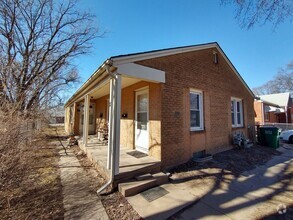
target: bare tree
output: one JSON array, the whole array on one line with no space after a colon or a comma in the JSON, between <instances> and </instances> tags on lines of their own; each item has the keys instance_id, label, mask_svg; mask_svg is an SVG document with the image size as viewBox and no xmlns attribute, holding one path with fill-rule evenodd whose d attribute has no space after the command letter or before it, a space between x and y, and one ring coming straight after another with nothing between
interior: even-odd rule
<instances>
[{"instance_id":1,"label":"bare tree","mask_svg":"<svg viewBox=\"0 0 293 220\"><path fill-rule=\"evenodd\" d=\"M267 22L271 22L275 27L286 20L292 21L293 13L293 1L289 0L222 0L222 4L230 4L228 3L236 4L237 8L236 13L236 17L240 23L241 27L251 28L257 24L263 25Z\"/></svg>"},{"instance_id":2,"label":"bare tree","mask_svg":"<svg viewBox=\"0 0 293 220\"><path fill-rule=\"evenodd\" d=\"M93 25L93 21L94 17L90 14L85 12L81 12L76 9L76 2L72 0L0 0L0 72L1 92L0 100L16 105L18 111L29 111L39 107L43 103L47 103L54 100L58 97L59 92L67 86L77 81L78 77L77 71L72 64L73 59L88 52L91 46L91 42L97 35L97 29Z\"/></svg>"},{"instance_id":3,"label":"bare tree","mask_svg":"<svg viewBox=\"0 0 293 220\"><path fill-rule=\"evenodd\" d=\"M280 69L273 79L267 82L263 85L259 87L254 88L253 91L256 95L270 94L275 93L289 92L293 93L293 61L291 61L287 66L285 69Z\"/></svg>"}]
</instances>

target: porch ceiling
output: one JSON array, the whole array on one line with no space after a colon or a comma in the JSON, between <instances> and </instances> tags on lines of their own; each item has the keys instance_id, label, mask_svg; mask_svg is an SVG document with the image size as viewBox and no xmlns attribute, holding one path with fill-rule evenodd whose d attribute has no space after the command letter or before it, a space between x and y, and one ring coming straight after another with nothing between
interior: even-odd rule
<instances>
[{"instance_id":1,"label":"porch ceiling","mask_svg":"<svg viewBox=\"0 0 293 220\"><path fill-rule=\"evenodd\" d=\"M105 85L100 88L97 89L90 94L91 97L93 97L93 99L97 99L104 96L109 94L110 90L110 84L108 81ZM141 79L136 78L126 77L122 76L121 85L122 88L124 88L141 81Z\"/></svg>"}]
</instances>

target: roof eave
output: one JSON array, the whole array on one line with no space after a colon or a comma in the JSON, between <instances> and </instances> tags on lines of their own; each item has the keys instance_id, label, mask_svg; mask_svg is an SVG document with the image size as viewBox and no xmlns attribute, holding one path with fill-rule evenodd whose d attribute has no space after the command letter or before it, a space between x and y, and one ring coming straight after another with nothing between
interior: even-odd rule
<instances>
[{"instance_id":1,"label":"roof eave","mask_svg":"<svg viewBox=\"0 0 293 220\"><path fill-rule=\"evenodd\" d=\"M120 64L139 61L154 58L165 56L172 55L180 53L189 52L206 49L215 48L221 53L227 63L228 63L232 70L240 80L254 99L256 97L244 80L235 67L221 48L217 42L211 42L213 43L202 44L191 46L172 48L145 52L133 54L124 55L116 56L111 57L103 62L99 67L83 85L76 91L66 103L65 106L66 107L74 102L76 97L79 96L82 91L95 80L96 80L106 64L110 62L113 63L114 66Z\"/></svg>"},{"instance_id":2,"label":"roof eave","mask_svg":"<svg viewBox=\"0 0 293 220\"><path fill-rule=\"evenodd\" d=\"M109 58L105 60L87 80L82 85L69 99L65 104L64 106L65 108L72 104L73 101L74 103L75 98L89 85L95 80L102 74L103 74L105 65L111 63L111 58Z\"/></svg>"}]
</instances>

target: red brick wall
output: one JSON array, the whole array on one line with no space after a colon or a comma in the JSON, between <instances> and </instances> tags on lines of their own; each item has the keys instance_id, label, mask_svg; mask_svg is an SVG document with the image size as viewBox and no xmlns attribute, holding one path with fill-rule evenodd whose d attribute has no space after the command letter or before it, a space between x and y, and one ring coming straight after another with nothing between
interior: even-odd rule
<instances>
[{"instance_id":1,"label":"red brick wall","mask_svg":"<svg viewBox=\"0 0 293 220\"><path fill-rule=\"evenodd\" d=\"M277 114L276 117L277 118L276 121L278 123L286 123L286 114L282 112L282 113Z\"/></svg>"},{"instance_id":2,"label":"red brick wall","mask_svg":"<svg viewBox=\"0 0 293 220\"><path fill-rule=\"evenodd\" d=\"M231 144L231 135L233 131L241 130L247 135L248 125L253 128L254 124L254 114L253 103L254 99L223 58L219 54L219 60L218 64L213 64L213 51L216 49L207 49L201 51L191 52L158 58L141 61L136 63L143 65L165 71L166 73L166 83L162 85L162 105L161 109L162 117L161 122L162 150L162 163L164 167L171 166L184 162L191 158L193 153L204 149L208 152L214 153L229 148ZM205 127L204 131L190 131L189 90L191 88L203 91L204 99L204 119ZM238 129L232 129L231 120L231 97L235 97L243 99L244 122L244 128Z\"/></svg>"},{"instance_id":3,"label":"red brick wall","mask_svg":"<svg viewBox=\"0 0 293 220\"><path fill-rule=\"evenodd\" d=\"M127 118L121 118L120 125L120 138L121 146L125 147L129 149L135 149L135 133L134 125L135 123L135 94L136 90L143 88L148 88L149 96L149 155L154 157L160 160L161 158L161 93L161 88L160 84L149 82L142 81L122 89L121 98L121 114L127 114ZM106 125L107 109L107 99L109 99L109 94L96 100L96 125L98 131Z\"/></svg>"},{"instance_id":4,"label":"red brick wall","mask_svg":"<svg viewBox=\"0 0 293 220\"><path fill-rule=\"evenodd\" d=\"M293 107L289 107L287 111L288 117L288 123L293 123Z\"/></svg>"}]
</instances>

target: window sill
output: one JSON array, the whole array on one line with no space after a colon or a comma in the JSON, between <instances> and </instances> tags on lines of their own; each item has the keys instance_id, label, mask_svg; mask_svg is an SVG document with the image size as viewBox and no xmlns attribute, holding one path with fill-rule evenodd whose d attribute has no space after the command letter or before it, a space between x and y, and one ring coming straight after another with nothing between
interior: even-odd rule
<instances>
[{"instance_id":1,"label":"window sill","mask_svg":"<svg viewBox=\"0 0 293 220\"><path fill-rule=\"evenodd\" d=\"M190 132L201 132L205 130L202 128L190 128Z\"/></svg>"},{"instance_id":2,"label":"window sill","mask_svg":"<svg viewBox=\"0 0 293 220\"><path fill-rule=\"evenodd\" d=\"M245 126L243 125L239 126L232 126L232 130L233 129L245 128Z\"/></svg>"}]
</instances>

